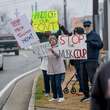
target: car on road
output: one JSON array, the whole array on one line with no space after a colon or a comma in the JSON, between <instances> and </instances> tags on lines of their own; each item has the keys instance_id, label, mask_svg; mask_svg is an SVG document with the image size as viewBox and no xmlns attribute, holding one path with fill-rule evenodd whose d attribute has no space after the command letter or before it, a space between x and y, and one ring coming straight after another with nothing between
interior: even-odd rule
<instances>
[{"instance_id":1,"label":"car on road","mask_svg":"<svg viewBox=\"0 0 110 110\"><path fill-rule=\"evenodd\" d=\"M19 47L17 42L14 36L12 35L0 35L0 53L6 52L10 53L8 52L13 52L16 54L14 55L19 55Z\"/></svg>"},{"instance_id":2,"label":"car on road","mask_svg":"<svg viewBox=\"0 0 110 110\"><path fill-rule=\"evenodd\" d=\"M4 55L0 54L0 70L3 70L3 56Z\"/></svg>"}]
</instances>

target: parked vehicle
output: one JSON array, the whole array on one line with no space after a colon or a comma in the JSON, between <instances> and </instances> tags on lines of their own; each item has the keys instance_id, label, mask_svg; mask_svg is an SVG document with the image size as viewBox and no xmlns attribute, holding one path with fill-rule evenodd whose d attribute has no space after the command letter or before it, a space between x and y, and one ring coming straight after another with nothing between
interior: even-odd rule
<instances>
[{"instance_id":1,"label":"parked vehicle","mask_svg":"<svg viewBox=\"0 0 110 110\"><path fill-rule=\"evenodd\" d=\"M15 55L19 55L19 47L17 42L13 35L0 35L0 53L7 52L15 52Z\"/></svg>"},{"instance_id":2,"label":"parked vehicle","mask_svg":"<svg viewBox=\"0 0 110 110\"><path fill-rule=\"evenodd\" d=\"M3 56L4 55L0 54L0 70L3 70Z\"/></svg>"}]
</instances>

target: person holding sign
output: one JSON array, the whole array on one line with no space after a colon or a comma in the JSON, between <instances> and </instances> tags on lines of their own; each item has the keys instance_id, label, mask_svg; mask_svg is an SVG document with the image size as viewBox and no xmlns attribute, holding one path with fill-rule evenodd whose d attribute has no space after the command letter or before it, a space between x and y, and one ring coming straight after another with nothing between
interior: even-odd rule
<instances>
[{"instance_id":1,"label":"person holding sign","mask_svg":"<svg viewBox=\"0 0 110 110\"><path fill-rule=\"evenodd\" d=\"M64 75L65 71L64 61L63 60L55 50L55 49L57 46L57 40L55 35L52 35L49 37L49 41L51 45L51 48L49 49L48 62L48 74L49 74L51 78L50 77L52 87L53 97L54 98L52 98L48 101L52 101L63 102L64 100L62 89L62 85L61 87L62 81L62 75Z\"/></svg>"},{"instance_id":2,"label":"person holding sign","mask_svg":"<svg viewBox=\"0 0 110 110\"><path fill-rule=\"evenodd\" d=\"M83 87L81 79L81 75L80 70L81 72L80 68L81 70L80 66L80 62L83 60L71 59L70 62L70 64L75 66L76 71L77 75L76 73L76 78L78 79L79 83L79 93L76 94L81 95L82 95L83 89ZM76 36L79 35L77 36L84 35L84 29L81 27L77 27L74 29L74 33L72 33Z\"/></svg>"}]
</instances>

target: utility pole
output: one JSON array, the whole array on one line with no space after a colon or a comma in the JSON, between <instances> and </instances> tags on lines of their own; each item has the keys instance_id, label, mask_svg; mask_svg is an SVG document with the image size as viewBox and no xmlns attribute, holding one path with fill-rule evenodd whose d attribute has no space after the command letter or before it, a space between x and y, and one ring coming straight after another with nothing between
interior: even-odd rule
<instances>
[{"instance_id":1,"label":"utility pole","mask_svg":"<svg viewBox=\"0 0 110 110\"><path fill-rule=\"evenodd\" d=\"M16 7L15 14L15 15L17 18L20 14L20 13Z\"/></svg>"},{"instance_id":2,"label":"utility pole","mask_svg":"<svg viewBox=\"0 0 110 110\"><path fill-rule=\"evenodd\" d=\"M110 0L107 0L107 13L108 17L107 15L108 19L108 58L110 61L110 23L109 25L110 21Z\"/></svg>"},{"instance_id":3,"label":"utility pole","mask_svg":"<svg viewBox=\"0 0 110 110\"><path fill-rule=\"evenodd\" d=\"M34 10L34 6L32 4L31 7L32 13Z\"/></svg>"},{"instance_id":4,"label":"utility pole","mask_svg":"<svg viewBox=\"0 0 110 110\"><path fill-rule=\"evenodd\" d=\"M37 2L35 2L35 11L37 11Z\"/></svg>"},{"instance_id":5,"label":"utility pole","mask_svg":"<svg viewBox=\"0 0 110 110\"><path fill-rule=\"evenodd\" d=\"M109 25L108 20L108 8L107 1L109 0L104 0L104 20L103 33L103 40L104 46L104 50L108 50L108 23Z\"/></svg>"},{"instance_id":6,"label":"utility pole","mask_svg":"<svg viewBox=\"0 0 110 110\"><path fill-rule=\"evenodd\" d=\"M66 29L67 27L67 8L66 10L67 6L67 2L68 1L64 0L64 24Z\"/></svg>"},{"instance_id":7,"label":"utility pole","mask_svg":"<svg viewBox=\"0 0 110 110\"><path fill-rule=\"evenodd\" d=\"M98 21L99 15L98 11L99 5L98 7L99 1L100 0L93 0L93 30L96 30L98 28L99 22L98 24L99 19Z\"/></svg>"}]
</instances>

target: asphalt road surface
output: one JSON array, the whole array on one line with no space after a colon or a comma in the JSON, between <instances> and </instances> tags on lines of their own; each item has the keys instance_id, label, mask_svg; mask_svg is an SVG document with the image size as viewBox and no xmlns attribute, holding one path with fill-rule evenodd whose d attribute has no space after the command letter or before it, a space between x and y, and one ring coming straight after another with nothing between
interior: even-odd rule
<instances>
[{"instance_id":1,"label":"asphalt road surface","mask_svg":"<svg viewBox=\"0 0 110 110\"><path fill-rule=\"evenodd\" d=\"M35 54L34 55L32 51L22 51L24 50L20 51L20 55L18 56L16 56L12 53L8 53L10 54L5 53L4 60L4 70L2 71L0 71L0 91L12 80L18 76L35 68L39 66L40 64L40 58L39 60Z\"/></svg>"}]
</instances>

